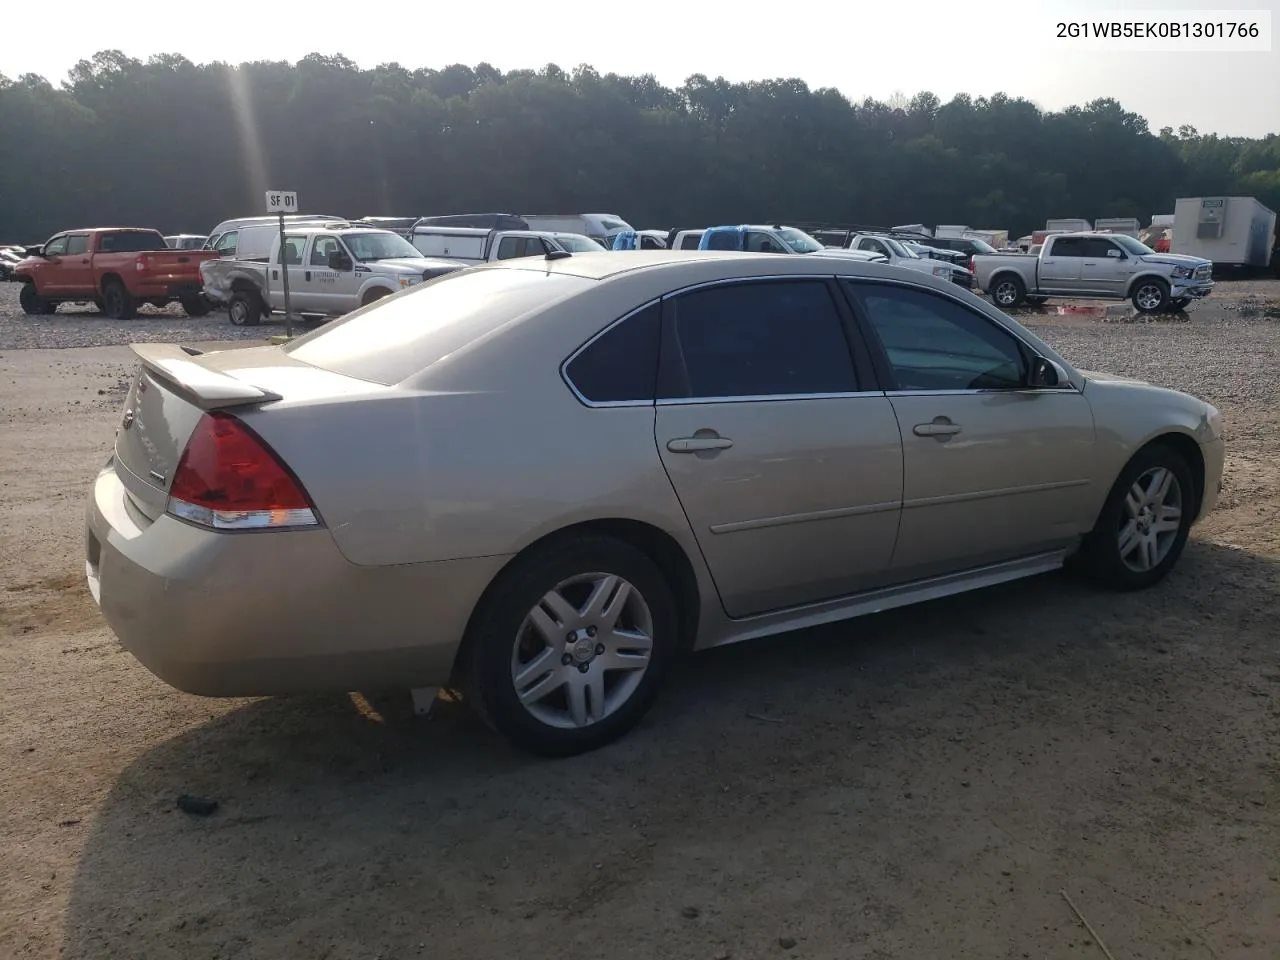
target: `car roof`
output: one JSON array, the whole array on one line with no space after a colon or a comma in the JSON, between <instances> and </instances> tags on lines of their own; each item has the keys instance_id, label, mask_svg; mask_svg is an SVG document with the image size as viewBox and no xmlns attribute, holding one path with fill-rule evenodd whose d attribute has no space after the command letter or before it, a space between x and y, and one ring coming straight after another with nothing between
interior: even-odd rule
<instances>
[{"instance_id":1,"label":"car roof","mask_svg":"<svg viewBox=\"0 0 1280 960\"><path fill-rule=\"evenodd\" d=\"M108 232L134 232L159 233L159 231L152 228L134 227L84 227L80 228L74 228L57 231L54 236L65 234L94 234Z\"/></svg>"},{"instance_id":2,"label":"car roof","mask_svg":"<svg viewBox=\"0 0 1280 960\"><path fill-rule=\"evenodd\" d=\"M731 251L665 250L630 251L625 258L608 251L576 254L548 259L541 257L528 257L495 262L477 269L519 269L540 271L602 281L639 272L705 273L708 280L732 277L829 274L834 275L898 277L902 275L902 268L889 268L887 264L841 256L829 256L822 253L787 255ZM912 283L923 279L919 272L908 271Z\"/></svg>"}]
</instances>

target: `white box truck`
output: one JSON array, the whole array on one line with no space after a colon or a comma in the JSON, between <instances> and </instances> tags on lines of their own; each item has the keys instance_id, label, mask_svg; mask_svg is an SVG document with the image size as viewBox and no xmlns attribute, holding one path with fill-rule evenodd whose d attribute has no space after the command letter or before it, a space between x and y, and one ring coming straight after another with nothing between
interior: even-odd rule
<instances>
[{"instance_id":1,"label":"white box truck","mask_svg":"<svg viewBox=\"0 0 1280 960\"><path fill-rule=\"evenodd\" d=\"M1260 268L1269 267L1275 242L1276 214L1252 197L1206 197L1202 198L1177 198L1175 206L1172 253L1191 255L1211 260L1217 265Z\"/></svg>"},{"instance_id":2,"label":"white box truck","mask_svg":"<svg viewBox=\"0 0 1280 960\"><path fill-rule=\"evenodd\" d=\"M1061 219L1050 219L1046 221L1045 230L1050 233L1061 233L1090 232L1094 230L1094 225L1085 219L1065 218Z\"/></svg>"},{"instance_id":3,"label":"white box truck","mask_svg":"<svg viewBox=\"0 0 1280 960\"><path fill-rule=\"evenodd\" d=\"M1102 218L1094 221L1094 231L1128 235L1137 239L1142 228L1140 221L1136 218Z\"/></svg>"}]
</instances>

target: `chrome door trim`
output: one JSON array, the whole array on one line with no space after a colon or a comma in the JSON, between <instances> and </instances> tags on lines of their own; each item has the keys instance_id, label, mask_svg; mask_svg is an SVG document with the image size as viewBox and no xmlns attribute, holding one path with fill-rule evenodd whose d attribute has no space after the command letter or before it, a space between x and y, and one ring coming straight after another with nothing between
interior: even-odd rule
<instances>
[{"instance_id":1,"label":"chrome door trim","mask_svg":"<svg viewBox=\"0 0 1280 960\"><path fill-rule=\"evenodd\" d=\"M712 534L724 534L820 520L825 520L887 512L899 509L902 504L898 501L887 501L878 503L770 517L724 523L710 526L709 529Z\"/></svg>"}]
</instances>

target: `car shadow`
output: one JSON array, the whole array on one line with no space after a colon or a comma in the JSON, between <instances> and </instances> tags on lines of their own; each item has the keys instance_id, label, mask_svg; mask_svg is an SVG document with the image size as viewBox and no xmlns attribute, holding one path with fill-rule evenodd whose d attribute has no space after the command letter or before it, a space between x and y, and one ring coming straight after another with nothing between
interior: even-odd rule
<instances>
[{"instance_id":1,"label":"car shadow","mask_svg":"<svg viewBox=\"0 0 1280 960\"><path fill-rule=\"evenodd\" d=\"M681 893L665 886L662 851L733 834L742 842L767 821L773 849L810 844L813 815L788 815L817 796L838 798L855 789L837 778L849 763L866 772L860 802L888 818L878 828L910 834L920 826L903 810L898 773L930 782L929 765L917 760L920 738L959 739L996 762L1024 722L1069 740L1077 724L1093 723L1077 702L1095 685L1144 684L1144 675L1213 670L1216 657L1234 659L1240 647L1266 641L1280 596L1275 562L1237 549L1194 540L1176 571L1161 586L1139 594L1110 594L1060 573L835 625L700 653L689 658L645 723L621 742L592 754L560 761L537 760L508 747L455 702L439 702L430 718L414 717L406 697L366 696L260 699L180 734L140 757L121 773L95 817L73 883L64 926L63 957L317 957L376 956L447 955L421 944L472 934L480 956L488 924L537 930L544 948L518 955L550 956L574 914L590 928L608 929L608 902L622 890L654 908ZM179 793L216 799L219 809L204 818L176 810ZM933 784L935 805L977 801L950 782ZM1222 642L1206 642L1204 611L1215 612ZM583 871L582 887L562 885L569 864ZM598 955L578 941L565 955Z\"/></svg>"}]
</instances>

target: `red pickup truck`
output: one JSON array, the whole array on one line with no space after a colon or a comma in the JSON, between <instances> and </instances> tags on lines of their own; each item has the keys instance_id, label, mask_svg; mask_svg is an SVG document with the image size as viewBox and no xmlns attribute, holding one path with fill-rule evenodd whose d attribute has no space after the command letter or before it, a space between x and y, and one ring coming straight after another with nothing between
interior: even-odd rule
<instances>
[{"instance_id":1,"label":"red pickup truck","mask_svg":"<svg viewBox=\"0 0 1280 960\"><path fill-rule=\"evenodd\" d=\"M12 281L21 283L20 304L26 314L52 314L60 302L93 302L111 319L132 319L139 305L146 302L161 307L178 300L189 316L201 316L209 312L212 304L203 296L199 268L202 261L219 256L216 252L170 249L159 231L139 228L95 228L65 231L56 235L39 247L26 248L27 257L13 268Z\"/></svg>"}]
</instances>

